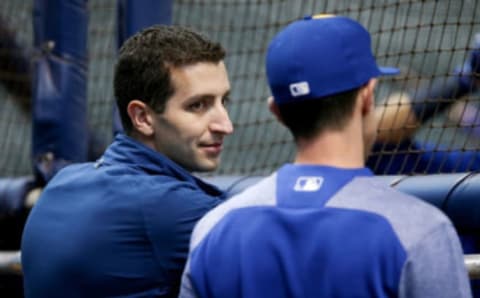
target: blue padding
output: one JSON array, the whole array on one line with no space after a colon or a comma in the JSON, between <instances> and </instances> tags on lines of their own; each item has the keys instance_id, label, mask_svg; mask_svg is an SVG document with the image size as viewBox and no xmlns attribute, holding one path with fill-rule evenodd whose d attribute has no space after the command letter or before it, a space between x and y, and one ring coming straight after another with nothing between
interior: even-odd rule
<instances>
[{"instance_id":1,"label":"blue padding","mask_svg":"<svg viewBox=\"0 0 480 298\"><path fill-rule=\"evenodd\" d=\"M87 4L87 0L36 0L34 3L34 15L33 19L34 25L34 44L36 48L44 47L45 41L52 41L56 44L52 50L54 55L75 60L76 63L85 65L87 56L86 46L87 42L87 27L88 21Z\"/></svg>"},{"instance_id":2,"label":"blue padding","mask_svg":"<svg viewBox=\"0 0 480 298\"><path fill-rule=\"evenodd\" d=\"M397 189L401 191L415 196L441 209L452 221L459 232L468 234L472 232L480 229L480 187L480 174L460 173L455 174L444 174L412 176L395 175L377 176L375 178L381 180ZM258 182L265 177L261 176L217 176L206 178L207 181L214 184L223 190L228 192L229 198Z\"/></svg>"},{"instance_id":3,"label":"blue padding","mask_svg":"<svg viewBox=\"0 0 480 298\"><path fill-rule=\"evenodd\" d=\"M446 204L445 212L446 212L455 224L455 225L461 229L470 230L476 230L480 229L480 174L472 174L460 183L452 192Z\"/></svg>"},{"instance_id":4,"label":"blue padding","mask_svg":"<svg viewBox=\"0 0 480 298\"><path fill-rule=\"evenodd\" d=\"M451 193L454 188L466 178L470 174L464 173L460 173L456 174L443 174L407 177L395 186L395 188L403 192L411 194L424 200L446 212L447 201L454 202L455 200L451 199Z\"/></svg>"},{"instance_id":5,"label":"blue padding","mask_svg":"<svg viewBox=\"0 0 480 298\"><path fill-rule=\"evenodd\" d=\"M32 120L33 126L33 146L32 151L36 170L46 182L56 173L58 169L71 162L82 162L86 160L88 139L87 138L86 108L85 71L73 64L53 56L45 56L35 62L35 70L33 112ZM45 157L50 154L51 158Z\"/></svg>"},{"instance_id":6,"label":"blue padding","mask_svg":"<svg viewBox=\"0 0 480 298\"><path fill-rule=\"evenodd\" d=\"M118 44L119 46L129 37L144 28L157 24L171 24L173 1L171 0L164 0L160 1L156 0L118 0L117 5L118 3Z\"/></svg>"},{"instance_id":7,"label":"blue padding","mask_svg":"<svg viewBox=\"0 0 480 298\"><path fill-rule=\"evenodd\" d=\"M87 160L88 142L86 107L87 74L86 69L87 46L86 42L87 32L87 11L86 0L42 0L35 2L34 16L35 32L35 43L38 54L34 62L33 99L32 119L33 129L33 146L32 150L35 172L43 182L48 182L53 175L61 168L67 164L74 162L82 162Z\"/></svg>"},{"instance_id":8,"label":"blue padding","mask_svg":"<svg viewBox=\"0 0 480 298\"><path fill-rule=\"evenodd\" d=\"M27 193L34 188L35 184L34 182L34 178L29 176L30 177L4 178L0 179L0 218L4 216L9 216L14 215L20 211L24 209L24 204Z\"/></svg>"},{"instance_id":9,"label":"blue padding","mask_svg":"<svg viewBox=\"0 0 480 298\"><path fill-rule=\"evenodd\" d=\"M406 140L399 144L388 144L376 143L370 156L367 161L367 166L372 169L376 175L391 175L414 174L460 173L468 171L475 171L480 169L480 154L475 151L449 150L442 148L437 148L437 144L420 144L416 141Z\"/></svg>"}]
</instances>

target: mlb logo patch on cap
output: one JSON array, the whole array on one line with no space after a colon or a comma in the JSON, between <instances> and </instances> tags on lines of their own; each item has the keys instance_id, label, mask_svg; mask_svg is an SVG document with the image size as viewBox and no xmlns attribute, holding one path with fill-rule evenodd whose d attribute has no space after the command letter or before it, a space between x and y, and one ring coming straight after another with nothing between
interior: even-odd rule
<instances>
[{"instance_id":1,"label":"mlb logo patch on cap","mask_svg":"<svg viewBox=\"0 0 480 298\"><path fill-rule=\"evenodd\" d=\"M293 97L296 97L304 95L308 95L310 92L310 90L308 82L300 82L296 83L290 84L290 92Z\"/></svg>"}]
</instances>

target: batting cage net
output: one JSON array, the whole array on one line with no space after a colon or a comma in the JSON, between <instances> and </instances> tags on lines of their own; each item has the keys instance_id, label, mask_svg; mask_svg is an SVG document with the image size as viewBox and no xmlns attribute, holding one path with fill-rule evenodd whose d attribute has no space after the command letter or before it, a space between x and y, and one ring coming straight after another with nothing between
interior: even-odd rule
<instances>
[{"instance_id":1,"label":"batting cage net","mask_svg":"<svg viewBox=\"0 0 480 298\"><path fill-rule=\"evenodd\" d=\"M294 20L310 14L325 13L349 16L360 21L372 34L373 49L380 65L398 66L402 71L401 75L393 78L382 78L377 89L377 103L379 108L402 109L405 103L401 101L387 103L385 99L395 93L422 88L433 88L432 81L445 81L462 76L467 82L462 93L447 94L438 100L444 108L434 108L430 116L421 119L418 129L410 127L414 134L411 140L400 139L393 142L377 144L369 164L377 174L400 174L475 171L480 167L480 160L477 156L480 142L480 126L478 96L472 54L480 43L475 44L475 34L480 31L480 5L479 1L432 0L428 1L386 0L354 1L274 0L176 0L173 6L172 23L192 27L224 45L228 52L226 61L232 85L232 99L229 109L236 131L226 142L222 165L215 175L266 174L294 157L293 141L288 131L275 121L265 105L269 94L264 71L264 56L269 41L279 29ZM34 47L33 0L2 0L0 4L0 132L0 177L28 175L32 172L31 69L32 62L43 49ZM112 120L114 100L112 92L113 69L117 48L117 13L115 0L88 0L87 114L90 156L97 156L112 139ZM466 63L473 69L467 75L463 70ZM381 133L389 135L388 127Z\"/></svg>"}]
</instances>

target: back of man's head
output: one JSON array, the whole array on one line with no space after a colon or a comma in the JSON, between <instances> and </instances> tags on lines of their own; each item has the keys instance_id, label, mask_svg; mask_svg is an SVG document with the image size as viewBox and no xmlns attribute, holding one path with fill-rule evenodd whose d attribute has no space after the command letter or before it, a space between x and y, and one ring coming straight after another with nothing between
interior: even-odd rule
<instances>
[{"instance_id":1,"label":"back of man's head","mask_svg":"<svg viewBox=\"0 0 480 298\"><path fill-rule=\"evenodd\" d=\"M365 85L372 79L381 75L394 74L398 73L398 69L378 67L371 49L371 41L370 34L361 24L347 17L328 15L317 15L296 21L285 28L274 37L269 46L266 59L266 69L269 84L275 103L278 107L283 121L296 138L301 137L309 137L326 129L341 129L349 119L352 114L358 90Z\"/></svg>"},{"instance_id":2,"label":"back of man's head","mask_svg":"<svg viewBox=\"0 0 480 298\"><path fill-rule=\"evenodd\" d=\"M141 100L157 112L163 112L167 99L174 94L175 90L170 77L170 71L172 67L180 67L201 62L217 63L223 60L225 56L225 50L220 44L212 41L192 30L178 26L157 25L145 29L126 40L119 52L119 56L114 75L114 90L120 115L124 129L128 134L133 127L127 112L128 103L133 99Z\"/></svg>"}]
</instances>

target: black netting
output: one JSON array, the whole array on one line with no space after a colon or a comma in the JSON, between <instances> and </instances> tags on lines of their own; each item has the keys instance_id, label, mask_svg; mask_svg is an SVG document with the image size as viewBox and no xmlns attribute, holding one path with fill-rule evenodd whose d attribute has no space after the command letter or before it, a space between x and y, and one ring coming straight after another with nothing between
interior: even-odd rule
<instances>
[{"instance_id":1,"label":"black netting","mask_svg":"<svg viewBox=\"0 0 480 298\"><path fill-rule=\"evenodd\" d=\"M480 4L476 1L432 0L428 1L382 0L361 1L269 0L177 0L174 4L173 23L190 26L221 42L228 50L227 63L233 90L230 112L236 131L227 141L222 167L214 174L267 174L294 156L292 139L287 131L273 119L266 106L266 99L269 95L264 72L264 54L269 41L278 30L294 19L313 13L328 13L345 15L355 18L367 27L372 34L374 50L381 65L399 66L402 70L402 75L396 78L382 79L377 93L378 103L382 105L382 99L394 92L414 88L433 79L445 79L451 76L455 67L463 63L472 49L472 40L476 32L480 32ZM31 15L32 1L2 0L0 4L0 40L14 39L14 46L0 44L0 133L2 137L0 144L0 176L16 176L30 173L30 126L28 76L21 65L22 57L28 60L31 56L32 32ZM89 125L99 137L107 142L111 141L111 121L113 97L111 84L116 53L115 21L115 0L90 0L88 102ZM480 129L477 125L478 94L472 93L462 98L453 110L449 109L437 113L421 127L415 136L420 148L398 144L380 147L376 156L389 156L393 154L423 152L427 150L443 153L453 151L476 154L480 138ZM476 161L463 161L462 170L476 170ZM456 171L455 166L446 169L439 167L439 171ZM400 166L403 173L416 170ZM463 123L459 123L458 118L463 115ZM442 163L441 156L435 163Z\"/></svg>"}]
</instances>

